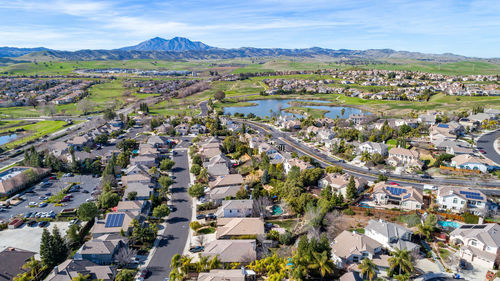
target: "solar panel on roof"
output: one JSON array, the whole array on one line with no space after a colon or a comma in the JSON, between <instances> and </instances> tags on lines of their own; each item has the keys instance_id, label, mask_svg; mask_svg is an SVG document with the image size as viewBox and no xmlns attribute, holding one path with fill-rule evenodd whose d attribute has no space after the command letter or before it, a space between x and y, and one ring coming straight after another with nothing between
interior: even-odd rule
<instances>
[{"instance_id":1,"label":"solar panel on roof","mask_svg":"<svg viewBox=\"0 0 500 281\"><path fill-rule=\"evenodd\" d=\"M118 227L122 226L125 214L109 214L105 224L105 227Z\"/></svg>"}]
</instances>

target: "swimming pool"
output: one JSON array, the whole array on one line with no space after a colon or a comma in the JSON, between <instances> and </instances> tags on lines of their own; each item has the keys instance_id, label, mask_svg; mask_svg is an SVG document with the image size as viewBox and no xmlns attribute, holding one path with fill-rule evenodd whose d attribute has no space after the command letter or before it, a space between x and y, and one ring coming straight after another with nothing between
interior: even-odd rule
<instances>
[{"instance_id":1,"label":"swimming pool","mask_svg":"<svg viewBox=\"0 0 500 281\"><path fill-rule=\"evenodd\" d=\"M365 208L374 208L374 207L369 205L365 203L360 203L359 206Z\"/></svg>"},{"instance_id":2,"label":"swimming pool","mask_svg":"<svg viewBox=\"0 0 500 281\"><path fill-rule=\"evenodd\" d=\"M438 221L438 224L443 227L457 228L461 226L462 225L454 221Z\"/></svg>"},{"instance_id":3,"label":"swimming pool","mask_svg":"<svg viewBox=\"0 0 500 281\"><path fill-rule=\"evenodd\" d=\"M283 214L283 210L280 205L274 205L271 207L271 211L272 215L274 215L278 216Z\"/></svg>"}]
</instances>

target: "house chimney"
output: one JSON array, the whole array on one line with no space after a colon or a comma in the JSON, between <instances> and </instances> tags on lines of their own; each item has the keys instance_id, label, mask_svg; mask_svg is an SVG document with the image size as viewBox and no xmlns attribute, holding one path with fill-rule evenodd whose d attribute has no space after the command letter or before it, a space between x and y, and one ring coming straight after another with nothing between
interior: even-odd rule
<instances>
[{"instance_id":1,"label":"house chimney","mask_svg":"<svg viewBox=\"0 0 500 281\"><path fill-rule=\"evenodd\" d=\"M481 216L479 216L478 224L483 224L484 222L484 218Z\"/></svg>"},{"instance_id":2,"label":"house chimney","mask_svg":"<svg viewBox=\"0 0 500 281\"><path fill-rule=\"evenodd\" d=\"M242 273L245 277L246 275L246 271L244 266L241 267Z\"/></svg>"},{"instance_id":3,"label":"house chimney","mask_svg":"<svg viewBox=\"0 0 500 281\"><path fill-rule=\"evenodd\" d=\"M54 266L53 270L55 274L58 274L59 270L58 272L58 266Z\"/></svg>"}]
</instances>

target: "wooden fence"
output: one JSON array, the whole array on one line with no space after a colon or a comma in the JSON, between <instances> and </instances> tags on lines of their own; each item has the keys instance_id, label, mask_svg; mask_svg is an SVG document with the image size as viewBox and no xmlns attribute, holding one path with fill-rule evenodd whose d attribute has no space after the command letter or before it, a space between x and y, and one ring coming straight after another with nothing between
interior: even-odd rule
<instances>
[{"instance_id":1,"label":"wooden fence","mask_svg":"<svg viewBox=\"0 0 500 281\"><path fill-rule=\"evenodd\" d=\"M408 215L413 214L416 212L414 211L404 211L390 210L384 209L368 208L356 206L350 206L349 208L355 212L359 213L361 212L366 213L367 211L375 216L384 216L395 217L403 215Z\"/></svg>"},{"instance_id":2,"label":"wooden fence","mask_svg":"<svg viewBox=\"0 0 500 281\"><path fill-rule=\"evenodd\" d=\"M446 170L454 172L465 173L470 173L481 174L481 171L479 170L475 170L463 169L452 167L444 166L440 166L441 171L442 170Z\"/></svg>"}]
</instances>

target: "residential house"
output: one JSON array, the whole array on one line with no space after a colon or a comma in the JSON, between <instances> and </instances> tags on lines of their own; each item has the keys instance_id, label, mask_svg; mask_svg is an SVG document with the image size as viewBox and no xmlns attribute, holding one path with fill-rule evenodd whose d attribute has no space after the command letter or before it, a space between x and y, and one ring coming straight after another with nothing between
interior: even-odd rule
<instances>
[{"instance_id":1,"label":"residential house","mask_svg":"<svg viewBox=\"0 0 500 281\"><path fill-rule=\"evenodd\" d=\"M203 256L212 257L217 256L219 260L223 263L238 263L247 264L256 260L256 240L246 239L239 240L215 240L210 242L206 244L204 250L201 255Z\"/></svg>"},{"instance_id":2,"label":"residential house","mask_svg":"<svg viewBox=\"0 0 500 281\"><path fill-rule=\"evenodd\" d=\"M332 192L340 192L346 199L347 191L347 186L349 182L351 175L346 173L345 174L335 173L328 173L322 178L318 182L318 186L321 188L325 188L329 186L332 190ZM366 186L368 182L363 178L358 177L354 177L354 180L356 188L360 193Z\"/></svg>"},{"instance_id":3,"label":"residential house","mask_svg":"<svg viewBox=\"0 0 500 281\"><path fill-rule=\"evenodd\" d=\"M66 142L58 141L50 145L50 153L59 158L69 152L69 146Z\"/></svg>"},{"instance_id":4,"label":"residential house","mask_svg":"<svg viewBox=\"0 0 500 281\"><path fill-rule=\"evenodd\" d=\"M12 247L8 247L1 251L0 252L0 281L9 281L13 280L19 274L26 272L27 271L21 267L32 258L37 253Z\"/></svg>"},{"instance_id":5,"label":"residential house","mask_svg":"<svg viewBox=\"0 0 500 281\"><path fill-rule=\"evenodd\" d=\"M445 186L438 189L436 199L436 201L440 209L446 211L450 211L454 213L458 213L469 212L476 215L485 216L497 213L498 205L490 200L484 193L479 190L457 187Z\"/></svg>"},{"instance_id":6,"label":"residential house","mask_svg":"<svg viewBox=\"0 0 500 281\"><path fill-rule=\"evenodd\" d=\"M130 175L141 174L149 176L149 168L145 166L138 164L140 165L129 165L124 171L125 175Z\"/></svg>"},{"instance_id":7,"label":"residential house","mask_svg":"<svg viewBox=\"0 0 500 281\"><path fill-rule=\"evenodd\" d=\"M190 128L189 124L184 123L176 126L175 129L176 133L181 136L184 136L189 134L189 128Z\"/></svg>"},{"instance_id":8,"label":"residential house","mask_svg":"<svg viewBox=\"0 0 500 281\"><path fill-rule=\"evenodd\" d=\"M207 196L210 200L210 201L216 203L214 204L219 204L226 198L231 198L236 197L237 192L243 187L240 186L233 185L231 186L226 186L214 188L207 192Z\"/></svg>"},{"instance_id":9,"label":"residential house","mask_svg":"<svg viewBox=\"0 0 500 281\"><path fill-rule=\"evenodd\" d=\"M148 201L138 200L134 200L130 201L120 201L116 207L115 208L117 212L129 212L146 213L146 209L147 209L149 205Z\"/></svg>"},{"instance_id":10,"label":"residential house","mask_svg":"<svg viewBox=\"0 0 500 281\"><path fill-rule=\"evenodd\" d=\"M308 169L315 168L311 164L307 162L297 158L290 158L292 159L288 159L284 164L284 169L286 174L287 172L287 175L293 166L297 167L302 171Z\"/></svg>"},{"instance_id":11,"label":"residential house","mask_svg":"<svg viewBox=\"0 0 500 281\"><path fill-rule=\"evenodd\" d=\"M152 156L148 156L138 155L140 156L132 157L130 160L130 165L140 165L145 166L149 168L151 168L157 165L156 160L158 158L156 158Z\"/></svg>"},{"instance_id":12,"label":"residential house","mask_svg":"<svg viewBox=\"0 0 500 281\"><path fill-rule=\"evenodd\" d=\"M78 260L68 259L54 268L50 274L45 278L45 281L71 281L79 276L78 274L85 275L83 276L90 275L88 279L91 280L97 280L110 281L114 280L116 273L116 267L112 266L104 265L98 265L90 261L86 260Z\"/></svg>"},{"instance_id":13,"label":"residential house","mask_svg":"<svg viewBox=\"0 0 500 281\"><path fill-rule=\"evenodd\" d=\"M217 220L216 239L229 239L236 238L242 236L254 236L261 235L265 234L264 225L264 221L260 218L220 218Z\"/></svg>"},{"instance_id":14,"label":"residential house","mask_svg":"<svg viewBox=\"0 0 500 281\"><path fill-rule=\"evenodd\" d=\"M127 211L123 212L115 212L107 213L104 220L97 220L92 228L91 233L94 238L100 236L104 234L119 234L123 231L126 233L130 232L132 227L132 221L135 219L139 219L139 212L132 212Z\"/></svg>"},{"instance_id":15,"label":"residential house","mask_svg":"<svg viewBox=\"0 0 500 281\"><path fill-rule=\"evenodd\" d=\"M361 277L358 272L354 271L348 271L340 277L339 281L364 281L364 278Z\"/></svg>"},{"instance_id":16,"label":"residential house","mask_svg":"<svg viewBox=\"0 0 500 281\"><path fill-rule=\"evenodd\" d=\"M473 225L465 224L454 230L450 234L450 240L457 245L460 245L460 257L474 265L485 268L494 269L500 265L500 225L493 223L488 224L481 224Z\"/></svg>"},{"instance_id":17,"label":"residential house","mask_svg":"<svg viewBox=\"0 0 500 281\"><path fill-rule=\"evenodd\" d=\"M425 114L419 115L418 120L421 123L423 123L427 125L433 125L436 121L436 115L435 113L431 113L429 114Z\"/></svg>"},{"instance_id":18,"label":"residential house","mask_svg":"<svg viewBox=\"0 0 500 281\"><path fill-rule=\"evenodd\" d=\"M153 181L152 180L151 176L145 174L139 173L135 174L134 174L123 176L122 178L122 182L123 186L127 186L131 183L135 182L139 182L147 184L149 184Z\"/></svg>"},{"instance_id":19,"label":"residential house","mask_svg":"<svg viewBox=\"0 0 500 281\"><path fill-rule=\"evenodd\" d=\"M365 258L372 259L382 251L382 244L375 240L365 235L354 232L347 231L345 230L335 238L331 247L332 258L337 267L342 267L347 264L360 262Z\"/></svg>"},{"instance_id":20,"label":"residential house","mask_svg":"<svg viewBox=\"0 0 500 281\"><path fill-rule=\"evenodd\" d=\"M376 204L381 205L385 205L387 206L391 204L398 206L403 209L410 210L422 209L424 203L423 198L423 194L422 190L416 188L411 186L400 186L395 184L391 184L384 181L378 183L373 187L372 196Z\"/></svg>"},{"instance_id":21,"label":"residential house","mask_svg":"<svg viewBox=\"0 0 500 281\"><path fill-rule=\"evenodd\" d=\"M360 114L351 114L347 119L348 122L353 122L353 124L357 125L361 125L366 124L373 119L373 118L368 115Z\"/></svg>"},{"instance_id":22,"label":"residential house","mask_svg":"<svg viewBox=\"0 0 500 281\"><path fill-rule=\"evenodd\" d=\"M253 212L253 208L254 200L222 200L222 206L218 210L216 214L218 218L225 218L244 217L248 217L252 216Z\"/></svg>"},{"instance_id":23,"label":"residential house","mask_svg":"<svg viewBox=\"0 0 500 281\"><path fill-rule=\"evenodd\" d=\"M403 166L411 168L415 168L422 169L423 163L419 158L419 152L414 149L409 149L398 147L393 147L389 152L389 156L387 160L388 163L393 166Z\"/></svg>"},{"instance_id":24,"label":"residential house","mask_svg":"<svg viewBox=\"0 0 500 281\"><path fill-rule=\"evenodd\" d=\"M382 155L383 156L387 156L388 154L388 147L386 144L373 142L368 141L363 143L358 146L358 149L361 153L366 152L372 154L373 154L377 153Z\"/></svg>"},{"instance_id":25,"label":"residential house","mask_svg":"<svg viewBox=\"0 0 500 281\"><path fill-rule=\"evenodd\" d=\"M154 187L151 183L139 182L129 182L126 186L123 197L126 201L130 193L134 193L136 194L135 199L138 200L149 200L154 191Z\"/></svg>"},{"instance_id":26,"label":"residential house","mask_svg":"<svg viewBox=\"0 0 500 281\"><path fill-rule=\"evenodd\" d=\"M382 243L383 247L390 251L394 251L397 249L402 250L406 250L417 253L419 250L419 245L411 242L413 234L413 232L405 227L400 225L382 220L370 220L365 228L365 235L381 243Z\"/></svg>"},{"instance_id":27,"label":"residential house","mask_svg":"<svg viewBox=\"0 0 500 281\"><path fill-rule=\"evenodd\" d=\"M498 167L494 162L487 158L482 158L478 157L468 154L463 154L455 156L451 160L451 166L457 168L467 170L476 170L485 173L498 168Z\"/></svg>"},{"instance_id":28,"label":"residential house","mask_svg":"<svg viewBox=\"0 0 500 281\"><path fill-rule=\"evenodd\" d=\"M68 145L72 146L74 148L80 150L85 146L87 146L91 144L92 143L92 139L86 136L77 136L67 141Z\"/></svg>"},{"instance_id":29,"label":"residential house","mask_svg":"<svg viewBox=\"0 0 500 281\"><path fill-rule=\"evenodd\" d=\"M96 264L103 265L107 265L111 264L115 261L114 256L122 247L126 247L128 243L128 239L117 234L105 234L88 241L83 244L81 248L77 251L73 258L75 260L88 260Z\"/></svg>"},{"instance_id":30,"label":"residential house","mask_svg":"<svg viewBox=\"0 0 500 281\"><path fill-rule=\"evenodd\" d=\"M149 145L150 145L155 148L160 148L164 146L167 142L168 139L164 138L166 137L155 135L153 135L149 137L146 143Z\"/></svg>"},{"instance_id":31,"label":"residential house","mask_svg":"<svg viewBox=\"0 0 500 281\"><path fill-rule=\"evenodd\" d=\"M194 124L194 125L190 127L190 133L194 135L196 135L208 133L208 128L203 125L198 124Z\"/></svg>"}]
</instances>

